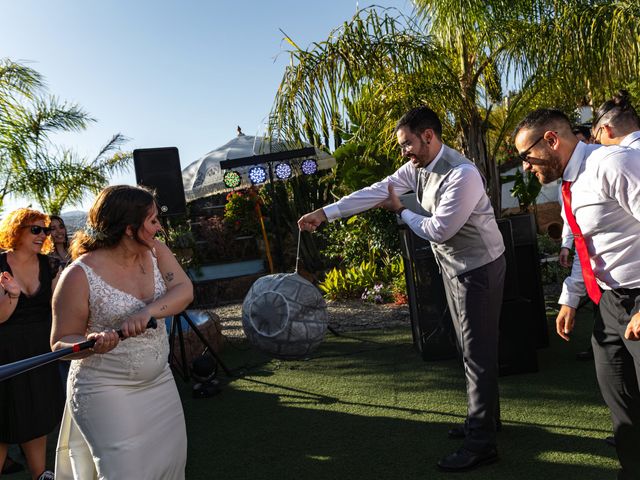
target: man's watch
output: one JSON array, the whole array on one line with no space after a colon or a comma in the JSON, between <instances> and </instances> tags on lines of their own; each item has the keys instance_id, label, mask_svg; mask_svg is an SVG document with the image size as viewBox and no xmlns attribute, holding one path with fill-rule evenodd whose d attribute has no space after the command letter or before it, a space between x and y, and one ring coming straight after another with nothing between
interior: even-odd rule
<instances>
[{"instance_id":1,"label":"man's watch","mask_svg":"<svg viewBox=\"0 0 640 480\"><path fill-rule=\"evenodd\" d=\"M402 211L406 209L406 207L404 206L402 206L396 210L395 213L396 215L401 216Z\"/></svg>"}]
</instances>

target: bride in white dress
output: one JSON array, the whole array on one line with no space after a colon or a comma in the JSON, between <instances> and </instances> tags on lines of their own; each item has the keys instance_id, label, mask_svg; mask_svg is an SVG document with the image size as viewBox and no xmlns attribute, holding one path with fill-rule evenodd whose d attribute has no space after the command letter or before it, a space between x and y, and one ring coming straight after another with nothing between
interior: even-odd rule
<instances>
[{"instance_id":1,"label":"bride in white dress","mask_svg":"<svg viewBox=\"0 0 640 480\"><path fill-rule=\"evenodd\" d=\"M57 448L55 476L57 480L74 479L126 480L131 479L168 480L185 478L187 441L182 405L168 363L168 341L162 318L182 311L193 299L192 284L167 246L153 238L161 228L154 196L144 188L128 186L111 186L102 191L90 211L85 229L78 232L72 242L70 250L75 261L64 271L53 297L52 349L57 350L88 339L97 339L94 348L73 355L67 386L67 400ZM145 330L150 317L158 318L158 328ZM121 329L126 339L119 341L116 329Z\"/></svg>"}]
</instances>

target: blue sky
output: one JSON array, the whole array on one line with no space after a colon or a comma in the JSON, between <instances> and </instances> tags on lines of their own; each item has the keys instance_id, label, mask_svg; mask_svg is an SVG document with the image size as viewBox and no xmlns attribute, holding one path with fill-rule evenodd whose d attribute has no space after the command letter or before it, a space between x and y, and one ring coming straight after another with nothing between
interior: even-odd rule
<instances>
[{"instance_id":1,"label":"blue sky","mask_svg":"<svg viewBox=\"0 0 640 480\"><path fill-rule=\"evenodd\" d=\"M88 157L93 157L112 135L119 132L130 138L125 149L178 146L183 167L232 139L239 124L246 134L261 134L285 67L289 60L280 28L301 46L326 39L331 30L353 16L356 10L371 4L397 8L406 13L411 11L411 0L380 0L376 2L349 0L308 1L304 0L185 1L151 0L68 1L22 0L2 2L0 37L0 56L24 62L45 76L50 93L64 100L78 103L98 121L83 132L57 137L55 142L67 146ZM130 173L113 179L111 183L136 183L132 167ZM28 200L11 198L5 205L5 211L27 204Z\"/></svg>"}]
</instances>

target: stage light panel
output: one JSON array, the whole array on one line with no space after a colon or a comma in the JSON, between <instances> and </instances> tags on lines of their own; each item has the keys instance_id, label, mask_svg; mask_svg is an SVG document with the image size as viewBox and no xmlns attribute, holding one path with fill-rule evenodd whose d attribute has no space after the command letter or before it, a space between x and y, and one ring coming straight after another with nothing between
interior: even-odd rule
<instances>
[{"instance_id":1,"label":"stage light panel","mask_svg":"<svg viewBox=\"0 0 640 480\"><path fill-rule=\"evenodd\" d=\"M301 169L304 174L307 175L312 175L316 173L318 169L318 167L317 162L313 159L309 158L309 159L304 160L301 165Z\"/></svg>"},{"instance_id":2,"label":"stage light panel","mask_svg":"<svg viewBox=\"0 0 640 480\"><path fill-rule=\"evenodd\" d=\"M226 188L237 188L241 183L241 178L240 174L236 171L232 170L229 170L224 173L223 178L223 182Z\"/></svg>"},{"instance_id":3,"label":"stage light panel","mask_svg":"<svg viewBox=\"0 0 640 480\"><path fill-rule=\"evenodd\" d=\"M265 182L267 178L267 174L265 168L261 166L255 166L250 168L248 172L248 176L252 184L257 184Z\"/></svg>"},{"instance_id":4,"label":"stage light panel","mask_svg":"<svg viewBox=\"0 0 640 480\"><path fill-rule=\"evenodd\" d=\"M277 178L281 180L285 180L291 177L292 175L292 170L291 166L287 163L279 163L275 168L275 173Z\"/></svg>"}]
</instances>

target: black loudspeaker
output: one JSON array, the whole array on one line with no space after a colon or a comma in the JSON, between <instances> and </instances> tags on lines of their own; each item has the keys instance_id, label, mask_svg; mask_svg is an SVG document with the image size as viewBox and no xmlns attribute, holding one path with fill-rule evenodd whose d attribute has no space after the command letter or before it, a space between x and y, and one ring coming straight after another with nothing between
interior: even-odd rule
<instances>
[{"instance_id":1,"label":"black loudspeaker","mask_svg":"<svg viewBox=\"0 0 640 480\"><path fill-rule=\"evenodd\" d=\"M417 236L405 226L400 229L401 245L404 263L413 339L414 345L424 360L435 360L455 358L457 354L455 332L448 308L444 286L441 275L429 242Z\"/></svg>"},{"instance_id":2,"label":"black loudspeaker","mask_svg":"<svg viewBox=\"0 0 640 480\"><path fill-rule=\"evenodd\" d=\"M499 376L514 374L538 372L538 366L535 333L531 320L534 314L530 300L523 297L503 301L499 327Z\"/></svg>"},{"instance_id":3,"label":"black loudspeaker","mask_svg":"<svg viewBox=\"0 0 640 480\"><path fill-rule=\"evenodd\" d=\"M134 162L137 184L155 189L159 206L159 212L161 216L182 215L186 213L186 206L183 182L178 150L175 146L174 147L159 148L137 149L133 151Z\"/></svg>"},{"instance_id":4,"label":"black loudspeaker","mask_svg":"<svg viewBox=\"0 0 640 480\"><path fill-rule=\"evenodd\" d=\"M448 308L444 286L440 272L429 242L417 236L404 225L400 230L400 234L409 302L413 341L414 345L424 360L436 360L454 358L458 353L455 331ZM505 375L520 373L529 373L538 371L536 344L535 312L530 299L519 295L519 276L511 219L498 219L499 229L504 238L506 265L504 296L499 328L499 375Z\"/></svg>"},{"instance_id":5,"label":"black loudspeaker","mask_svg":"<svg viewBox=\"0 0 640 480\"><path fill-rule=\"evenodd\" d=\"M521 298L519 290L518 274L515 256L513 236L511 221L506 218L496 220L505 245L506 270L505 275L503 297L503 302L519 299Z\"/></svg>"},{"instance_id":6,"label":"black loudspeaker","mask_svg":"<svg viewBox=\"0 0 640 480\"><path fill-rule=\"evenodd\" d=\"M517 274L519 295L529 300L532 313L530 321L533 325L533 332L536 347L540 348L549 346L547 318L540 266L540 259L537 244L537 231L534 215L528 213L507 217L512 227L514 251Z\"/></svg>"},{"instance_id":7,"label":"black loudspeaker","mask_svg":"<svg viewBox=\"0 0 640 480\"><path fill-rule=\"evenodd\" d=\"M503 375L538 372L536 345L536 312L533 308L532 300L525 295L522 288L522 276L520 272L516 246L516 238L521 244L528 233L517 230L529 226L526 224L512 223L513 217L497 219L498 228L504 238L506 266L503 300L499 328L499 375Z\"/></svg>"}]
</instances>

